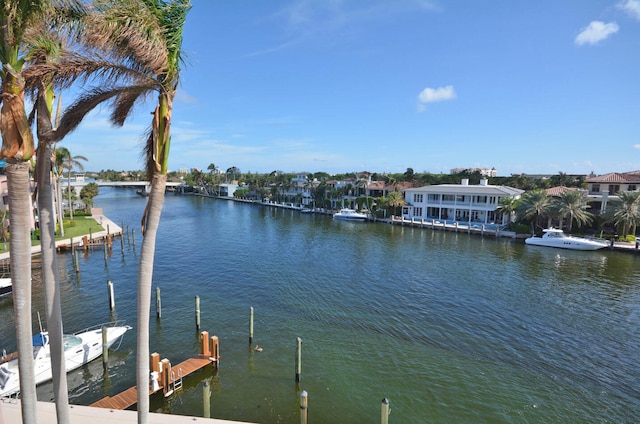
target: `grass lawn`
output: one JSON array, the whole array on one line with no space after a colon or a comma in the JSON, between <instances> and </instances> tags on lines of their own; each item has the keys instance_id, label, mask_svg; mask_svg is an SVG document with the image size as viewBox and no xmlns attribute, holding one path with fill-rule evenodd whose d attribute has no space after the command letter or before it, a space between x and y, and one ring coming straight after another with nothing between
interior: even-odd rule
<instances>
[{"instance_id":1,"label":"grass lawn","mask_svg":"<svg viewBox=\"0 0 640 424\"><path fill-rule=\"evenodd\" d=\"M64 226L64 237L61 236L58 231L55 238L57 240L73 238L80 238L85 235L89 235L91 233L95 233L104 229L94 218L90 217L79 216L74 218L73 220L65 219L63 224ZM0 254L9 251L9 243L6 244L6 250L3 243L0 242ZM32 240L32 245L37 245L41 242L36 239Z\"/></svg>"}]
</instances>

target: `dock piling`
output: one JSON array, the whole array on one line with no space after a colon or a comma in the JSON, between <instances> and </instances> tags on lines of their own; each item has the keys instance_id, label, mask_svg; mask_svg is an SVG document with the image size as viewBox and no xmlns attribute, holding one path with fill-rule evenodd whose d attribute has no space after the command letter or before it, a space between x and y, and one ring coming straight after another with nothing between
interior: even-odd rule
<instances>
[{"instance_id":1,"label":"dock piling","mask_svg":"<svg viewBox=\"0 0 640 424\"><path fill-rule=\"evenodd\" d=\"M249 344L250 346L253 342L254 328L254 311L253 307L250 307L250 320L249 339Z\"/></svg>"},{"instance_id":2,"label":"dock piling","mask_svg":"<svg viewBox=\"0 0 640 424\"><path fill-rule=\"evenodd\" d=\"M196 295L195 298L195 315L196 327L196 331L200 331L200 299L198 295Z\"/></svg>"},{"instance_id":3,"label":"dock piling","mask_svg":"<svg viewBox=\"0 0 640 424\"><path fill-rule=\"evenodd\" d=\"M113 283L110 281L107 282L109 297L109 303L110 309L112 312L115 308L114 290Z\"/></svg>"},{"instance_id":4,"label":"dock piling","mask_svg":"<svg viewBox=\"0 0 640 424\"><path fill-rule=\"evenodd\" d=\"M300 395L300 410L301 424L307 424L308 420L308 394L307 392L303 390Z\"/></svg>"},{"instance_id":5,"label":"dock piling","mask_svg":"<svg viewBox=\"0 0 640 424\"><path fill-rule=\"evenodd\" d=\"M102 340L103 362L103 370L106 372L108 368L108 348L107 333L107 329L104 325L102 328Z\"/></svg>"},{"instance_id":6,"label":"dock piling","mask_svg":"<svg viewBox=\"0 0 640 424\"><path fill-rule=\"evenodd\" d=\"M161 289L158 287L156 287L156 315L158 319L161 319L162 314L161 295Z\"/></svg>"},{"instance_id":7,"label":"dock piling","mask_svg":"<svg viewBox=\"0 0 640 424\"><path fill-rule=\"evenodd\" d=\"M384 398L382 399L381 416L381 424L388 424L388 418L390 414L389 398Z\"/></svg>"},{"instance_id":8,"label":"dock piling","mask_svg":"<svg viewBox=\"0 0 640 424\"><path fill-rule=\"evenodd\" d=\"M203 388L203 417L206 418L210 418L211 416L210 403L210 389L209 382L205 380Z\"/></svg>"},{"instance_id":9,"label":"dock piling","mask_svg":"<svg viewBox=\"0 0 640 424\"><path fill-rule=\"evenodd\" d=\"M301 372L302 368L301 363L301 354L302 340L299 336L297 339L296 354L295 366L296 368L295 377L295 381L299 383L301 380Z\"/></svg>"}]
</instances>

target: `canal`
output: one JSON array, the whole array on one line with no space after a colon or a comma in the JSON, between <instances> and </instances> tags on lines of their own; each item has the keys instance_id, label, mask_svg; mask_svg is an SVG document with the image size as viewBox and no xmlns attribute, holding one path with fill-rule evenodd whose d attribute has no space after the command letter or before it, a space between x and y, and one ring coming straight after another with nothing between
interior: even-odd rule
<instances>
[{"instance_id":1,"label":"canal","mask_svg":"<svg viewBox=\"0 0 640 424\"><path fill-rule=\"evenodd\" d=\"M194 319L195 295L200 297L202 328L221 338L221 365L217 373L201 372L185 379L183 390L168 399L152 399L153 411L202 417L202 390L205 380L210 384L212 417L261 423L299 423L299 391L309 392L309 423L379 423L382 398L391 399L390 423L459 423L638 422L640 402L640 341L640 255L608 251L574 252L524 245L521 241L379 224L335 221L328 217L214 199L167 194L157 241L154 283L162 292L163 317L151 319L151 348L176 364L197 352L198 340ZM66 333L114 319L122 319L135 328L137 270L141 239L139 224L146 200L129 190L102 188L95 202L111 220L136 231L121 244L117 238L106 261L100 248L80 257L80 275L75 274L70 253L58 255ZM135 385L135 329L127 333L117 351L111 352L109 373L104 379L100 360L69 374L71 403L87 404ZM0 348L15 349L12 299L0 299ZM44 293L37 270L34 274L34 326L37 311L44 312ZM296 337L303 339L301 383L295 383ZM264 348L260 353L248 347L250 306L255 310L254 343ZM109 312L106 281L114 282L116 309ZM52 399L51 383L38 387L39 400Z\"/></svg>"}]
</instances>

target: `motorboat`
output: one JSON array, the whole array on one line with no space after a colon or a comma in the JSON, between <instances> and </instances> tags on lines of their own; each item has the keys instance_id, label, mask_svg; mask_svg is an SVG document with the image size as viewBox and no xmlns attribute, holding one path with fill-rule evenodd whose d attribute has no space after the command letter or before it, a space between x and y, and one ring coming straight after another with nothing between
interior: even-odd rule
<instances>
[{"instance_id":1,"label":"motorboat","mask_svg":"<svg viewBox=\"0 0 640 424\"><path fill-rule=\"evenodd\" d=\"M356 210L349 208L342 208L341 210L333 215L333 219L354 220L358 220L362 221L367 219L367 215L363 213L357 212Z\"/></svg>"},{"instance_id":2,"label":"motorboat","mask_svg":"<svg viewBox=\"0 0 640 424\"><path fill-rule=\"evenodd\" d=\"M12 291L12 281L10 277L2 277L4 278L0 278L0 297L3 296L10 294Z\"/></svg>"},{"instance_id":3,"label":"motorboat","mask_svg":"<svg viewBox=\"0 0 640 424\"><path fill-rule=\"evenodd\" d=\"M102 355L103 350L102 335L102 324L71 335L63 335L64 350L66 373L92 361ZM36 385L46 382L52 379L49 337L48 332L42 331L33 336L34 373ZM18 360L18 352L10 355L3 355L0 361L0 398L13 395L20 391ZM110 347L124 335L131 327L113 323L104 325L107 333L107 347Z\"/></svg>"},{"instance_id":4,"label":"motorboat","mask_svg":"<svg viewBox=\"0 0 640 424\"><path fill-rule=\"evenodd\" d=\"M607 247L608 245L605 241L578 237L565 234L562 230L554 228L548 228L543 230L543 234L541 237L535 236L525 239L525 243L529 245L534 245L567 249L580 250L597 250Z\"/></svg>"}]
</instances>

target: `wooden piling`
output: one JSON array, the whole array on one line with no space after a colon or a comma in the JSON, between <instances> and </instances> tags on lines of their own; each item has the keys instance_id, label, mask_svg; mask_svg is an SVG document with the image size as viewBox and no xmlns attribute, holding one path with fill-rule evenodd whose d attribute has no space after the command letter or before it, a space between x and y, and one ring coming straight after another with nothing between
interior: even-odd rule
<instances>
[{"instance_id":1,"label":"wooden piling","mask_svg":"<svg viewBox=\"0 0 640 424\"><path fill-rule=\"evenodd\" d=\"M299 336L297 339L296 354L295 366L296 370L295 375L295 381L300 383L301 379L301 372L302 368L301 363L301 354L302 340Z\"/></svg>"},{"instance_id":2,"label":"wooden piling","mask_svg":"<svg viewBox=\"0 0 640 424\"><path fill-rule=\"evenodd\" d=\"M210 401L210 387L208 381L204 381L203 392L203 417L206 418L210 418L211 416Z\"/></svg>"},{"instance_id":3,"label":"wooden piling","mask_svg":"<svg viewBox=\"0 0 640 424\"><path fill-rule=\"evenodd\" d=\"M219 338L216 336L211 336L210 339L210 351L211 357L216 363L216 367L218 366L220 358Z\"/></svg>"},{"instance_id":4,"label":"wooden piling","mask_svg":"<svg viewBox=\"0 0 640 424\"><path fill-rule=\"evenodd\" d=\"M107 327L102 326L102 341L103 363L103 370L107 372L108 366L108 346L107 331Z\"/></svg>"},{"instance_id":5,"label":"wooden piling","mask_svg":"<svg viewBox=\"0 0 640 424\"><path fill-rule=\"evenodd\" d=\"M199 331L200 329L200 300L199 296L196 295L195 298L195 314L196 330Z\"/></svg>"},{"instance_id":6,"label":"wooden piling","mask_svg":"<svg viewBox=\"0 0 640 424\"><path fill-rule=\"evenodd\" d=\"M300 395L300 410L301 424L307 424L308 420L308 394L307 392L303 390Z\"/></svg>"},{"instance_id":7,"label":"wooden piling","mask_svg":"<svg viewBox=\"0 0 640 424\"><path fill-rule=\"evenodd\" d=\"M250 346L253 342L254 326L254 311L253 307L250 307L250 320L249 339L249 344Z\"/></svg>"},{"instance_id":8,"label":"wooden piling","mask_svg":"<svg viewBox=\"0 0 640 424\"><path fill-rule=\"evenodd\" d=\"M124 234L121 234L121 238L120 236L121 242L121 246L122 254L124 257Z\"/></svg>"},{"instance_id":9,"label":"wooden piling","mask_svg":"<svg viewBox=\"0 0 640 424\"><path fill-rule=\"evenodd\" d=\"M132 243L135 249L136 242L135 244L135 231L133 228L131 231L132 241Z\"/></svg>"},{"instance_id":10,"label":"wooden piling","mask_svg":"<svg viewBox=\"0 0 640 424\"><path fill-rule=\"evenodd\" d=\"M382 398L381 417L381 424L388 424L388 419L390 412L389 400L388 398L384 398L383 400Z\"/></svg>"},{"instance_id":11,"label":"wooden piling","mask_svg":"<svg viewBox=\"0 0 640 424\"><path fill-rule=\"evenodd\" d=\"M210 347L210 340L209 335L207 331L201 331L200 334L200 353L204 356L211 356Z\"/></svg>"},{"instance_id":12,"label":"wooden piling","mask_svg":"<svg viewBox=\"0 0 640 424\"><path fill-rule=\"evenodd\" d=\"M160 319L162 315L161 293L161 290L158 286L156 289L156 315L158 319Z\"/></svg>"},{"instance_id":13,"label":"wooden piling","mask_svg":"<svg viewBox=\"0 0 640 424\"><path fill-rule=\"evenodd\" d=\"M76 273L79 273L80 271L79 262L78 253L76 250L75 255L75 267Z\"/></svg>"},{"instance_id":14,"label":"wooden piling","mask_svg":"<svg viewBox=\"0 0 640 424\"><path fill-rule=\"evenodd\" d=\"M113 283L110 281L107 282L109 297L109 303L110 309L112 312L115 308L114 290Z\"/></svg>"}]
</instances>

